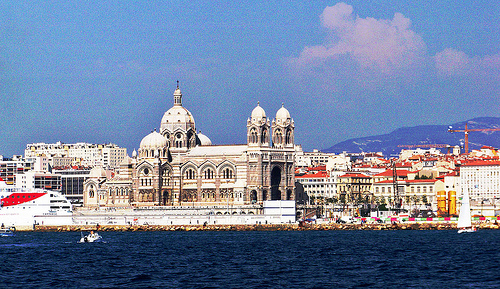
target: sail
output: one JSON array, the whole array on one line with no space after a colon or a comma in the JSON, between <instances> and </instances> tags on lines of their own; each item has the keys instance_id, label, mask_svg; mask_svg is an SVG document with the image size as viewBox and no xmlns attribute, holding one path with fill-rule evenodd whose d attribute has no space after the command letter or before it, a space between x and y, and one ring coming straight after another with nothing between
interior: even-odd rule
<instances>
[{"instance_id":1,"label":"sail","mask_svg":"<svg viewBox=\"0 0 500 289\"><path fill-rule=\"evenodd\" d=\"M469 195L467 191L465 191L462 198L462 202L459 216L457 226L457 228L471 227L471 216L470 212Z\"/></svg>"}]
</instances>

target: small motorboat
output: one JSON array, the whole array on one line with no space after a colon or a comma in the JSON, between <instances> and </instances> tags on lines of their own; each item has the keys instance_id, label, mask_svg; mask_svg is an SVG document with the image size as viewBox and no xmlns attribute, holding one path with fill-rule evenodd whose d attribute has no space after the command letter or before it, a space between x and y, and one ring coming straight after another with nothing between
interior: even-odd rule
<instances>
[{"instance_id":1,"label":"small motorboat","mask_svg":"<svg viewBox=\"0 0 500 289\"><path fill-rule=\"evenodd\" d=\"M83 236L83 232L81 235L82 235L80 240L79 243L87 243L98 242L102 241L102 238L97 232L91 231L89 235Z\"/></svg>"},{"instance_id":2,"label":"small motorboat","mask_svg":"<svg viewBox=\"0 0 500 289\"><path fill-rule=\"evenodd\" d=\"M3 237L7 237L14 236L15 229L7 228L1 228L0 231L0 236Z\"/></svg>"}]
</instances>

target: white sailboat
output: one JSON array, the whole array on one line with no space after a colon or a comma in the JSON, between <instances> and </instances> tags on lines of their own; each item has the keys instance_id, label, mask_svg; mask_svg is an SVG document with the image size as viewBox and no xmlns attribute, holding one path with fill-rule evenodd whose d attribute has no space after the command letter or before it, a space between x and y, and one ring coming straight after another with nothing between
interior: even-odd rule
<instances>
[{"instance_id":1,"label":"white sailboat","mask_svg":"<svg viewBox=\"0 0 500 289\"><path fill-rule=\"evenodd\" d=\"M475 232L476 232L476 227L473 227L471 221L469 195L467 191L465 191L462 198L462 202L459 216L457 225L458 231L458 233Z\"/></svg>"}]
</instances>

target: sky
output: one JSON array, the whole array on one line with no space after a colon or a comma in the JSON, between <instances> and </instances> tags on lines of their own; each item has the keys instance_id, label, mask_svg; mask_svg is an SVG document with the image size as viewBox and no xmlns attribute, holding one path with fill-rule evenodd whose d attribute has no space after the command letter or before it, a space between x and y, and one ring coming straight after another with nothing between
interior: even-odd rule
<instances>
[{"instance_id":1,"label":"sky","mask_svg":"<svg viewBox=\"0 0 500 289\"><path fill-rule=\"evenodd\" d=\"M138 149L141 139L159 126L163 113L173 106L173 93L178 79L183 95L183 104L194 116L197 129L210 138L213 144L246 144L246 121L258 101L271 121L283 103L295 121L295 142L305 150L324 149L347 139L387 133L401 127L452 123L483 116L500 116L500 1L416 1L410 0L346 1L42 1L4 0L0 4L0 155L8 156L23 154L26 144L64 142L114 143L131 151Z\"/></svg>"}]
</instances>

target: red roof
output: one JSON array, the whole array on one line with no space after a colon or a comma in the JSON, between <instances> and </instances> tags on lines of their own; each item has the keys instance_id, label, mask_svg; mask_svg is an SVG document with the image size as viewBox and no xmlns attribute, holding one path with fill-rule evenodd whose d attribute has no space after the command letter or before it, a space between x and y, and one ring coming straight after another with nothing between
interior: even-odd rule
<instances>
[{"instance_id":1,"label":"red roof","mask_svg":"<svg viewBox=\"0 0 500 289\"><path fill-rule=\"evenodd\" d=\"M396 163L396 167L411 167L412 165L411 163L407 162L405 163Z\"/></svg>"},{"instance_id":2,"label":"red roof","mask_svg":"<svg viewBox=\"0 0 500 289\"><path fill-rule=\"evenodd\" d=\"M308 173L300 176L296 176L295 178L323 178L328 177L328 173L323 171L319 171L321 172L312 173Z\"/></svg>"},{"instance_id":3,"label":"red roof","mask_svg":"<svg viewBox=\"0 0 500 289\"><path fill-rule=\"evenodd\" d=\"M434 179L417 179L415 180L405 180L405 182L410 183L434 183L438 180Z\"/></svg>"},{"instance_id":4,"label":"red roof","mask_svg":"<svg viewBox=\"0 0 500 289\"><path fill-rule=\"evenodd\" d=\"M326 171L326 165L322 165L320 166L309 168L307 169L310 171Z\"/></svg>"},{"instance_id":5,"label":"red roof","mask_svg":"<svg viewBox=\"0 0 500 289\"><path fill-rule=\"evenodd\" d=\"M374 177L392 177L393 175L393 171L390 169L387 170L381 173L374 175ZM397 176L406 176L410 173L412 173L411 171L407 170L396 170L397 174Z\"/></svg>"},{"instance_id":6,"label":"red roof","mask_svg":"<svg viewBox=\"0 0 500 289\"><path fill-rule=\"evenodd\" d=\"M442 175L436 178L437 179L444 179L444 177L451 176L459 176L459 172L457 171L453 171L447 174Z\"/></svg>"},{"instance_id":7,"label":"red roof","mask_svg":"<svg viewBox=\"0 0 500 289\"><path fill-rule=\"evenodd\" d=\"M398 184L401 184L401 182L410 183L414 184L417 183L434 183L438 180L432 179L418 179L416 180L398 180ZM375 184L384 184L391 183L392 185L393 181L391 180L383 180L385 181L375 182Z\"/></svg>"},{"instance_id":8,"label":"red roof","mask_svg":"<svg viewBox=\"0 0 500 289\"><path fill-rule=\"evenodd\" d=\"M475 161L471 161L464 164L461 166L500 166L500 161L491 161L477 160Z\"/></svg>"},{"instance_id":9,"label":"red roof","mask_svg":"<svg viewBox=\"0 0 500 289\"><path fill-rule=\"evenodd\" d=\"M345 174L339 177L340 178L345 178L349 177L354 178L370 178L372 177L359 173L349 173Z\"/></svg>"}]
</instances>

